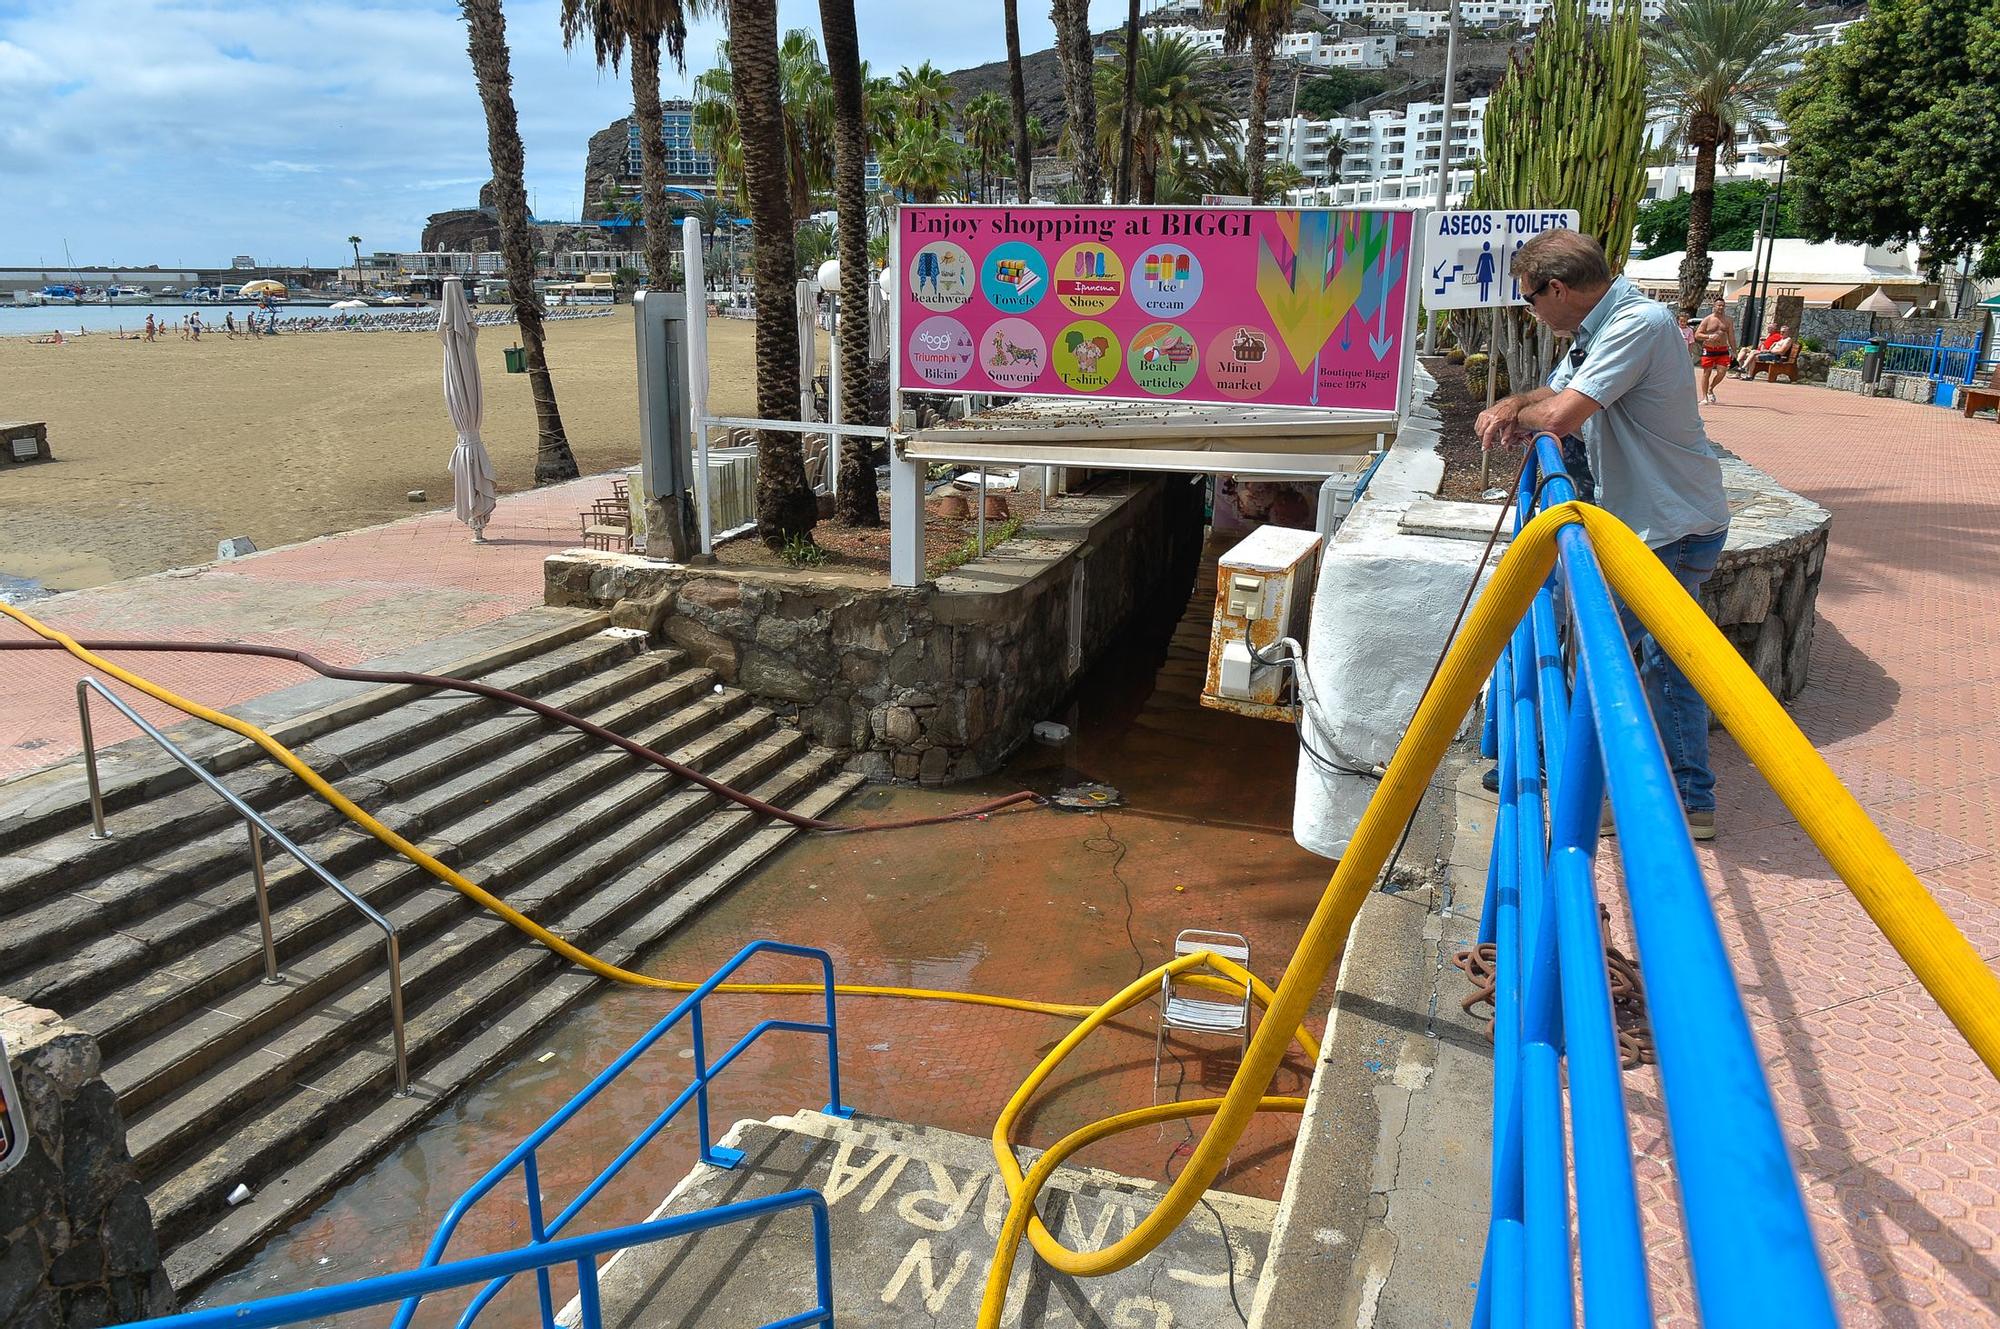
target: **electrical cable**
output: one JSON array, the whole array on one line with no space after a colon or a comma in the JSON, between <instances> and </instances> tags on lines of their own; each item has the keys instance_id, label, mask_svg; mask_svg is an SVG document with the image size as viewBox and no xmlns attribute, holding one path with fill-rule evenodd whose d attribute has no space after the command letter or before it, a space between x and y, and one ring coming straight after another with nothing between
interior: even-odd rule
<instances>
[{"instance_id":1,"label":"electrical cable","mask_svg":"<svg viewBox=\"0 0 2000 1329\"><path fill-rule=\"evenodd\" d=\"M1246 1329L1250 1321L1238 1298L1232 1240L1221 1214L1204 1195L1199 1202L1216 1220L1223 1244L1228 1280L1228 1290L1232 1305ZM1175 1159L1196 1142L1191 1119L1183 1118L1185 1138L1170 1151L1162 1166L1162 1178L1170 1187L1173 1183L1172 1166ZM1177 1077L1173 1101L1178 1103L1186 1080L1186 1064L1177 1051L1172 1053L1177 1065Z\"/></svg>"},{"instance_id":2,"label":"electrical cable","mask_svg":"<svg viewBox=\"0 0 2000 1329\"><path fill-rule=\"evenodd\" d=\"M1128 944L1135 957L1136 967L1135 974L1144 974L1147 961L1134 932L1135 904L1130 885L1119 869L1129 847L1111 831L1108 815L1101 810L1093 813L1100 821L1101 834L1086 838L1082 843L1086 851L1097 853L1115 853L1107 869L1121 887L1125 905L1124 928Z\"/></svg>"},{"instance_id":3,"label":"electrical cable","mask_svg":"<svg viewBox=\"0 0 2000 1329\"><path fill-rule=\"evenodd\" d=\"M332 665L302 650L249 643L180 642L146 639L92 639L77 642L86 651L212 654L269 658L297 663L335 680L452 690L490 699L532 712L617 747L631 755L708 790L755 813L816 834L850 834L906 829L986 817L1011 806L1046 804L1044 797L1026 790L948 814L879 823L842 823L804 816L737 790L674 759L560 707L501 687L472 680L407 671L376 670ZM0 641L0 650L65 649L62 641L42 636L31 641ZM35 631L32 621L19 614L9 615Z\"/></svg>"}]
</instances>

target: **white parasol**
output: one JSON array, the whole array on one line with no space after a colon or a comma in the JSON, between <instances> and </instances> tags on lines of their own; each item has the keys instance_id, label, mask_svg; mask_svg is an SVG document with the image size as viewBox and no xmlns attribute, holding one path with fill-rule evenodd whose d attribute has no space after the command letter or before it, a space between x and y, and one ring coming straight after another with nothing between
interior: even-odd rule
<instances>
[{"instance_id":1,"label":"white parasol","mask_svg":"<svg viewBox=\"0 0 2000 1329\"><path fill-rule=\"evenodd\" d=\"M446 404L459 437L448 466L453 479L454 514L471 528L475 543L484 543L483 530L497 502L497 482L488 452L480 436L483 407L481 380L476 357L477 332L460 278L447 278L438 334L444 345L443 376Z\"/></svg>"}]
</instances>

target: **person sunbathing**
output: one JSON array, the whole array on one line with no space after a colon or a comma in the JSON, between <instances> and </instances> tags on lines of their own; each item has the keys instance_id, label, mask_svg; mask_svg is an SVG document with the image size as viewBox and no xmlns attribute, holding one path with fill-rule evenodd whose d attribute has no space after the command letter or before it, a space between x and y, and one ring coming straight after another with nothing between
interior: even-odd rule
<instances>
[{"instance_id":1,"label":"person sunbathing","mask_svg":"<svg viewBox=\"0 0 2000 1329\"><path fill-rule=\"evenodd\" d=\"M1779 325L1763 338L1761 345L1757 347L1744 346L1737 354L1735 373L1738 378L1754 378L1755 365L1781 362L1788 356L1792 346L1792 338L1788 326Z\"/></svg>"}]
</instances>

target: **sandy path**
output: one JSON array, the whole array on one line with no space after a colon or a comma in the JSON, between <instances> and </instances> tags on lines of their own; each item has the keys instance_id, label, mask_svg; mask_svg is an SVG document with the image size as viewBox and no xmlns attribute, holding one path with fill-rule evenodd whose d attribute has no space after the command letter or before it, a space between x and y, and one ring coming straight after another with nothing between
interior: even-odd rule
<instances>
[{"instance_id":1,"label":"sandy path","mask_svg":"<svg viewBox=\"0 0 2000 1329\"><path fill-rule=\"evenodd\" d=\"M245 534L263 549L412 514L406 491L425 488L433 507L451 501L447 462L455 440L441 394L441 347L432 333L315 333L260 340L138 343L98 334L59 348L0 338L0 418L47 421L55 464L0 468L0 574L32 578L60 591L214 559L218 540ZM629 310L608 317L551 322L549 354L566 431L583 474L637 462L636 369ZM479 351L486 392L484 433L505 493L532 486L535 431L527 377L503 373L502 350L517 340L513 326L481 329ZM710 324L712 390L717 411L751 415L755 398L751 322L718 318Z\"/></svg>"}]
</instances>

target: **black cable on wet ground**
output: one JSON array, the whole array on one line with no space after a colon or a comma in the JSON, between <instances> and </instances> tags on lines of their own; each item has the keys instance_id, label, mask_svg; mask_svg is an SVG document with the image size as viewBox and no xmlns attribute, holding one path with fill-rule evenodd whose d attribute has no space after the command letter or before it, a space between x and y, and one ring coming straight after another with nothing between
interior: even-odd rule
<instances>
[{"instance_id":1,"label":"black cable on wet ground","mask_svg":"<svg viewBox=\"0 0 2000 1329\"><path fill-rule=\"evenodd\" d=\"M1130 848L1112 832L1107 814L1098 811L1101 833L1085 839L1082 846L1089 852L1113 855L1108 869L1121 888L1125 906L1124 928L1128 943L1135 957L1135 980L1146 973L1148 967L1146 959L1134 932L1135 904L1130 884L1119 869Z\"/></svg>"}]
</instances>

